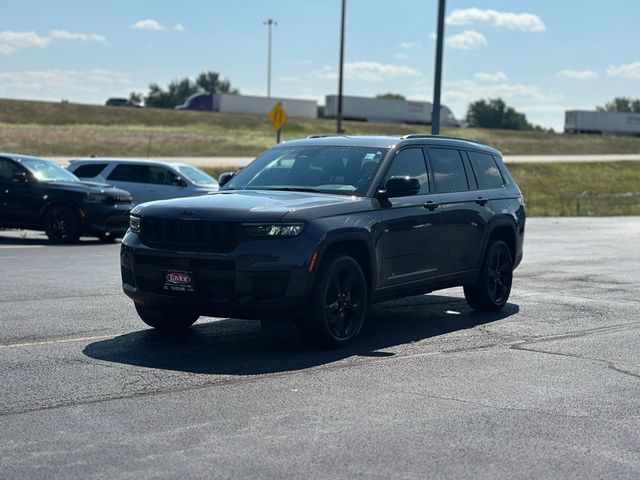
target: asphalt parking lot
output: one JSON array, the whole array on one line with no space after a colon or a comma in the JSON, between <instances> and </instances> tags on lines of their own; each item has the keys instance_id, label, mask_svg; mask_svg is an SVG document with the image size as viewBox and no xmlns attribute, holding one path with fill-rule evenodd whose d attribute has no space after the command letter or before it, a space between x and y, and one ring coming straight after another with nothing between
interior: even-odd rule
<instances>
[{"instance_id":1,"label":"asphalt parking lot","mask_svg":"<svg viewBox=\"0 0 640 480\"><path fill-rule=\"evenodd\" d=\"M640 217L593 219L529 219L524 262L516 272L511 300L500 314L475 314L467 307L459 288L374 306L361 339L345 350L307 351L289 326L261 329L258 322L204 318L187 333L170 337L146 328L120 289L118 245L88 240L77 246L51 246L41 235L0 232L0 386L0 477L4 478L430 478L640 478Z\"/></svg>"}]
</instances>

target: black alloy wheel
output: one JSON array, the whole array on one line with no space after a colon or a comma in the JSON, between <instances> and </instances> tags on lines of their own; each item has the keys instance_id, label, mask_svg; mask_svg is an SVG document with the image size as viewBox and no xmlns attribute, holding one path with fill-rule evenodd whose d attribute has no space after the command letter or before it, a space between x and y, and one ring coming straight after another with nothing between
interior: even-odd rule
<instances>
[{"instance_id":1,"label":"black alloy wheel","mask_svg":"<svg viewBox=\"0 0 640 480\"><path fill-rule=\"evenodd\" d=\"M77 242L81 234L82 228L82 223L78 213L71 208L66 206L55 206L46 211L43 220L46 235L52 242L59 243L72 243Z\"/></svg>"},{"instance_id":2,"label":"black alloy wheel","mask_svg":"<svg viewBox=\"0 0 640 480\"><path fill-rule=\"evenodd\" d=\"M506 304L509 297L512 285L513 275L513 261L510 250L505 242L498 240L490 244L486 252L479 276L475 284L464 287L464 291L467 302L472 308L482 311L495 311L500 309Z\"/></svg>"},{"instance_id":3,"label":"black alloy wheel","mask_svg":"<svg viewBox=\"0 0 640 480\"><path fill-rule=\"evenodd\" d=\"M362 328L366 314L368 298L367 284L360 265L351 256L328 256L322 263L311 297L311 313L298 321L298 327L304 339L313 344L324 347L338 347L347 345L359 334Z\"/></svg>"}]
</instances>

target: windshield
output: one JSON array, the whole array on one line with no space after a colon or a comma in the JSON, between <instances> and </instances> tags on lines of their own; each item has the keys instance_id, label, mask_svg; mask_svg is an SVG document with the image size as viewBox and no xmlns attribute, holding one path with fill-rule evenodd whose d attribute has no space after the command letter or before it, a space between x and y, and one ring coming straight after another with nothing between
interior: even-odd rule
<instances>
[{"instance_id":1,"label":"windshield","mask_svg":"<svg viewBox=\"0 0 640 480\"><path fill-rule=\"evenodd\" d=\"M196 185L218 185L218 183L215 179L199 169L194 167L185 165L182 165L177 167L180 173L193 183Z\"/></svg>"},{"instance_id":2,"label":"windshield","mask_svg":"<svg viewBox=\"0 0 640 480\"><path fill-rule=\"evenodd\" d=\"M346 195L364 196L387 150L368 147L310 146L288 147L284 146L270 149L234 176L223 189L256 189L313 191Z\"/></svg>"},{"instance_id":3,"label":"windshield","mask_svg":"<svg viewBox=\"0 0 640 480\"><path fill-rule=\"evenodd\" d=\"M76 182L80 180L73 174L54 163L46 160L24 158L19 162L33 174L35 178L41 181L67 181Z\"/></svg>"}]
</instances>

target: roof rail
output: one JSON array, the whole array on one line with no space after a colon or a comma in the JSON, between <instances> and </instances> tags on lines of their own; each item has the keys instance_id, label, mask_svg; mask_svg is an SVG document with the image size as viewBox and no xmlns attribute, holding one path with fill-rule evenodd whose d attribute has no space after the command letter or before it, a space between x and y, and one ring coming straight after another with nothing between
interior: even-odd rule
<instances>
[{"instance_id":1,"label":"roof rail","mask_svg":"<svg viewBox=\"0 0 640 480\"><path fill-rule=\"evenodd\" d=\"M319 135L310 135L305 138L310 139L312 139L330 137L343 137L346 135L342 134L321 134Z\"/></svg>"},{"instance_id":2,"label":"roof rail","mask_svg":"<svg viewBox=\"0 0 640 480\"><path fill-rule=\"evenodd\" d=\"M402 140L410 139L423 138L437 138L455 140L459 140L463 141L472 142L478 144L484 145L485 144L477 140L469 139L458 137L438 135L426 134L407 134L401 137Z\"/></svg>"}]
</instances>

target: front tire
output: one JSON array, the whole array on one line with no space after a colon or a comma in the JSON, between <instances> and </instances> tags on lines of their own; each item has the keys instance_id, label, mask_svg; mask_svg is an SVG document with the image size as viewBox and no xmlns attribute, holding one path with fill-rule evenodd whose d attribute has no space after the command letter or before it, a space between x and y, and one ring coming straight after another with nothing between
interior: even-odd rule
<instances>
[{"instance_id":1,"label":"front tire","mask_svg":"<svg viewBox=\"0 0 640 480\"><path fill-rule=\"evenodd\" d=\"M500 240L496 240L489 245L486 252L480 272L475 284L464 286L464 292L467 303L474 309L480 311L497 311L503 308L509 297L511 289L513 276L513 261L510 250L506 243Z\"/></svg>"},{"instance_id":2,"label":"front tire","mask_svg":"<svg viewBox=\"0 0 640 480\"><path fill-rule=\"evenodd\" d=\"M352 257L342 255L338 256L329 256L323 261L311 295L310 308L306 316L298 320L297 325L300 334L307 343L326 348L343 347L352 342L360 332L364 323L368 300L368 291L365 277L359 264Z\"/></svg>"},{"instance_id":3,"label":"front tire","mask_svg":"<svg viewBox=\"0 0 640 480\"><path fill-rule=\"evenodd\" d=\"M195 323L198 319L200 315L190 312L186 312L169 309L164 309L146 306L141 304L135 303L135 307L138 314L144 323L158 330L171 331L178 331L186 329Z\"/></svg>"},{"instance_id":4,"label":"front tire","mask_svg":"<svg viewBox=\"0 0 640 480\"><path fill-rule=\"evenodd\" d=\"M43 220L46 235L53 243L74 243L78 241L82 232L82 223L79 214L71 208L66 206L55 206L46 211Z\"/></svg>"}]
</instances>

